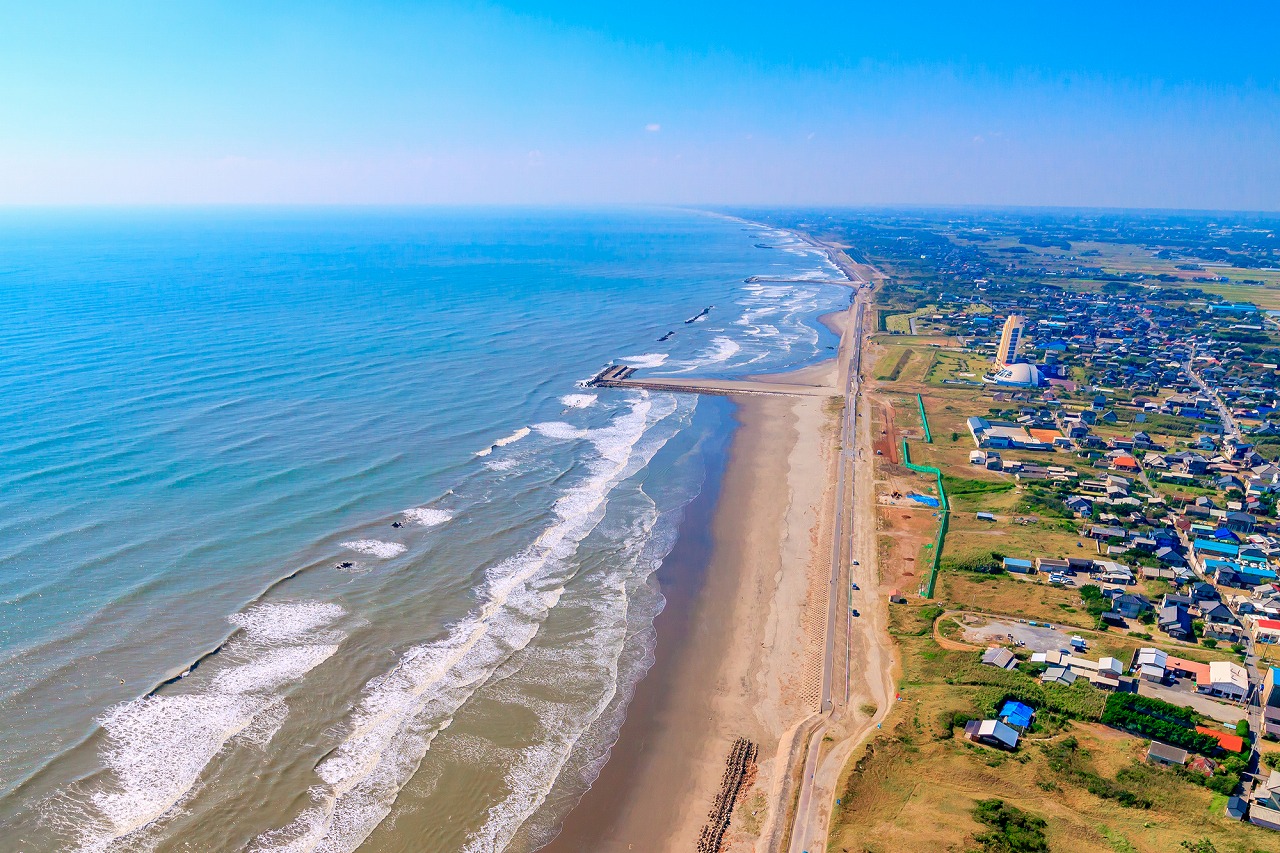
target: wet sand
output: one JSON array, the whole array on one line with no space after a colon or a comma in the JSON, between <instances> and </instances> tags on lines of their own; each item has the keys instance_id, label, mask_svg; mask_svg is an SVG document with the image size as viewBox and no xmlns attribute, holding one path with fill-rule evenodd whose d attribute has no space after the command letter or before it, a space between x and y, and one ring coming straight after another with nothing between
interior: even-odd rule
<instances>
[{"instance_id":1,"label":"wet sand","mask_svg":"<svg viewBox=\"0 0 1280 853\"><path fill-rule=\"evenodd\" d=\"M734 397L737 424L718 488L708 488L687 508L677 544L658 575L669 604L657 621L656 663L637 689L615 747L599 778L566 820L561 835L545 849L551 853L692 850L719 788L726 759L736 737L746 737L759 745L759 774L752 788L743 793L723 849L766 849L757 839L775 829L775 803L785 801L785 778L794 732L817 709L826 600L810 600L810 589L822 592L829 559L829 518L834 467L835 415L826 398ZM810 375L834 373L829 364L809 369Z\"/></svg>"}]
</instances>

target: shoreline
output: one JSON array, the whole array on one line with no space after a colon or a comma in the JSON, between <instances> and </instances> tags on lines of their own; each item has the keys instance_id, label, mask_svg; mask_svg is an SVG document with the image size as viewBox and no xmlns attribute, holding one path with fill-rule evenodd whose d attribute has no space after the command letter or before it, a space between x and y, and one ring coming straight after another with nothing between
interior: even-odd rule
<instances>
[{"instance_id":1,"label":"shoreline","mask_svg":"<svg viewBox=\"0 0 1280 853\"><path fill-rule=\"evenodd\" d=\"M759 745L758 777L739 798L744 813L758 821L753 838L779 835L777 816L769 813L788 783L795 730L818 711L826 606L823 576L827 573L831 495L834 479L834 420L825 397L800 398L735 395L719 482L687 506L676 545L658 575L668 606L658 618L654 666L639 683L616 742L599 777L565 819L559 835L542 849L548 853L605 853L693 848L718 791L726 759L736 737L745 737ZM755 844L742 834L742 816L736 811L723 849ZM833 359L797 371L824 378L835 372Z\"/></svg>"},{"instance_id":2,"label":"shoreline","mask_svg":"<svg viewBox=\"0 0 1280 853\"><path fill-rule=\"evenodd\" d=\"M654 666L637 687L617 740L597 780L565 818L558 836L542 849L548 853L603 853L694 849L721 788L726 761L736 739L747 738L759 749L719 850L778 852L787 837L808 741L832 721L822 709L832 585L831 543L834 531L841 427L851 348L862 345L851 333L858 300L851 297L849 307L819 315L816 322L841 338L834 356L781 374L748 376L724 389L733 406L720 482L687 508L675 548L658 575L669 609L658 617ZM822 246L856 293L862 279L834 259L834 250ZM686 573L701 580L697 590L688 588ZM759 393L776 385L792 394ZM701 550L702 567L686 562ZM687 597L673 600L666 584Z\"/></svg>"}]
</instances>

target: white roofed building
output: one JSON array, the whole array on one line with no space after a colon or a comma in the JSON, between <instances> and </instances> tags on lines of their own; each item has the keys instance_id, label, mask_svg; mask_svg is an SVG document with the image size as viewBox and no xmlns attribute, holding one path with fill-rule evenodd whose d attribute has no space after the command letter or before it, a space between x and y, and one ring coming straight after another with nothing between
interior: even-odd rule
<instances>
[{"instance_id":1,"label":"white roofed building","mask_svg":"<svg viewBox=\"0 0 1280 853\"><path fill-rule=\"evenodd\" d=\"M1249 683L1247 671L1239 664L1229 661L1214 661L1209 663L1209 685L1198 683L1198 689L1203 690L1208 687L1207 691L1214 695L1242 702L1249 692Z\"/></svg>"}]
</instances>

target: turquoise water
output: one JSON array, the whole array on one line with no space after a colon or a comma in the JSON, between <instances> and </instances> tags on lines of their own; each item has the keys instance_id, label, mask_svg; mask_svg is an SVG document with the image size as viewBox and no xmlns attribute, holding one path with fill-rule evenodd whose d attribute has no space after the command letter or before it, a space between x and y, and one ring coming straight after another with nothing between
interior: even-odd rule
<instances>
[{"instance_id":1,"label":"turquoise water","mask_svg":"<svg viewBox=\"0 0 1280 853\"><path fill-rule=\"evenodd\" d=\"M0 219L0 388L0 715L0 829L27 850L240 849L532 849L544 841L605 758L633 685L645 670L661 596L651 576L676 537L681 508L702 485L701 441L724 425L723 411L688 396L584 389L579 383L613 360L655 375L735 375L773 371L815 360L836 343L815 318L849 300L823 255L782 233L693 212L316 211L13 212ZM748 284L750 275L813 281Z\"/></svg>"}]
</instances>

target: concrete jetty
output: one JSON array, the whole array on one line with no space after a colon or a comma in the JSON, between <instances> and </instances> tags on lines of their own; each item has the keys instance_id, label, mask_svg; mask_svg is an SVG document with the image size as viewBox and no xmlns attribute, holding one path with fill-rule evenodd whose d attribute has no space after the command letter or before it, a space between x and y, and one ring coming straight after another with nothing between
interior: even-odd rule
<instances>
[{"instance_id":1,"label":"concrete jetty","mask_svg":"<svg viewBox=\"0 0 1280 853\"><path fill-rule=\"evenodd\" d=\"M826 384L806 384L745 379L736 380L732 379L678 378L662 377L650 379L640 379L632 378L636 368L620 365L609 365L586 384L594 387L645 389L649 390L724 396L742 394L753 394L820 397L839 396L839 391Z\"/></svg>"}]
</instances>

